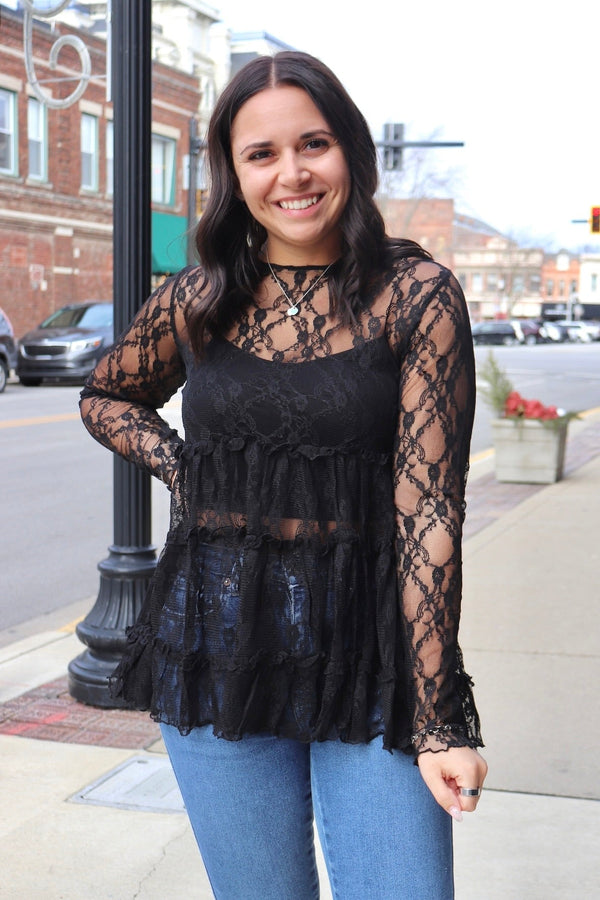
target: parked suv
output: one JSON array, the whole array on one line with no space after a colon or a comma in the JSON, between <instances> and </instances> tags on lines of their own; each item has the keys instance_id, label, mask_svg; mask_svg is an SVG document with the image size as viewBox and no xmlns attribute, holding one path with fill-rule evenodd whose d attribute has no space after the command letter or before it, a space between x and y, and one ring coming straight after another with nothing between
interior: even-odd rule
<instances>
[{"instance_id":1,"label":"parked suv","mask_svg":"<svg viewBox=\"0 0 600 900\"><path fill-rule=\"evenodd\" d=\"M101 301L89 301L84 303L65 306L54 313L35 329L29 332L20 340L16 372L21 383L26 386L38 386L44 379L84 381L104 351L113 342L113 303Z\"/></svg>"},{"instance_id":2,"label":"parked suv","mask_svg":"<svg viewBox=\"0 0 600 900\"><path fill-rule=\"evenodd\" d=\"M489 344L512 345L524 343L525 339L523 332L518 322L514 321L498 320L500 321L486 321L477 323L472 326L472 330L473 340L475 344Z\"/></svg>"},{"instance_id":3,"label":"parked suv","mask_svg":"<svg viewBox=\"0 0 600 900\"><path fill-rule=\"evenodd\" d=\"M1 308L0 311L0 392L4 392L11 371L15 369L17 360L16 345L12 324Z\"/></svg>"}]
</instances>

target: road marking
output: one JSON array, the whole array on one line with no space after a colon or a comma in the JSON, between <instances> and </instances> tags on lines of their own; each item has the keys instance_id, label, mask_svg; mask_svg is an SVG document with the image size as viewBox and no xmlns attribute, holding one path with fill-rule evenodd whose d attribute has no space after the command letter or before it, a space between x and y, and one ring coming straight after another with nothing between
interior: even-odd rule
<instances>
[{"instance_id":1,"label":"road marking","mask_svg":"<svg viewBox=\"0 0 600 900\"><path fill-rule=\"evenodd\" d=\"M495 452L493 448L488 448L484 450L472 455L470 458L469 463L472 464L482 461L489 458L494 455Z\"/></svg>"},{"instance_id":2,"label":"road marking","mask_svg":"<svg viewBox=\"0 0 600 900\"><path fill-rule=\"evenodd\" d=\"M9 428L52 423L64 421L73 421L81 418L78 412L76 413L69 413L57 414L49 416L44 416L0 421L0 428Z\"/></svg>"},{"instance_id":3,"label":"road marking","mask_svg":"<svg viewBox=\"0 0 600 900\"><path fill-rule=\"evenodd\" d=\"M61 632L70 634L75 633L76 627L85 617L81 616L66 624L58 629Z\"/></svg>"}]
</instances>

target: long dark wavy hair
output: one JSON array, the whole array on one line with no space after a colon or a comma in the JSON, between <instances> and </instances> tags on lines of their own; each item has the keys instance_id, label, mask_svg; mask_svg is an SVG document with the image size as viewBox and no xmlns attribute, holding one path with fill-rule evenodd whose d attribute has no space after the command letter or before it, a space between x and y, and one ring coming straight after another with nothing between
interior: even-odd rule
<instances>
[{"instance_id":1,"label":"long dark wavy hair","mask_svg":"<svg viewBox=\"0 0 600 900\"><path fill-rule=\"evenodd\" d=\"M187 322L192 345L197 353L201 353L206 333L223 333L255 292L264 275L264 265L259 254L267 236L265 229L251 216L246 205L236 192L238 187L231 151L231 132L233 122L242 105L263 89L284 85L304 89L334 132L344 153L351 179L350 194L340 220L343 254L331 271L329 282L331 312L350 323L393 260L410 256L430 258L428 252L412 241L387 238L383 219L373 199L378 181L376 149L365 119L333 72L319 60L303 52L285 51L272 56L258 56L241 69L220 95L209 125L207 141L207 154L210 182L208 202L197 227L196 244L206 281L203 302L190 306Z\"/></svg>"}]
</instances>

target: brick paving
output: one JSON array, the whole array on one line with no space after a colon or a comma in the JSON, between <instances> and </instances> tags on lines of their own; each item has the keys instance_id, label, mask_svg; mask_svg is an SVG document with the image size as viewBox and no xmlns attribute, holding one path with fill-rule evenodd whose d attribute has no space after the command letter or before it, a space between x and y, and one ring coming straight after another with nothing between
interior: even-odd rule
<instances>
[{"instance_id":1,"label":"brick paving","mask_svg":"<svg viewBox=\"0 0 600 900\"><path fill-rule=\"evenodd\" d=\"M0 734L18 735L42 740L129 749L147 749L161 737L158 725L150 719L147 713L120 709L100 709L80 703L68 694L67 675L29 691L0 705ZM491 524L505 513L542 489L545 485L499 483L492 472L467 483L467 514L464 533L466 540ZM600 453L600 421L590 425L567 443L565 470L566 477Z\"/></svg>"},{"instance_id":2,"label":"brick paving","mask_svg":"<svg viewBox=\"0 0 600 900\"><path fill-rule=\"evenodd\" d=\"M61 678L44 684L0 705L0 734L17 735L41 740L129 749L146 749L160 738L159 726L145 712L117 709L103 709L90 706L74 700L68 692L68 679L66 675Z\"/></svg>"}]
</instances>

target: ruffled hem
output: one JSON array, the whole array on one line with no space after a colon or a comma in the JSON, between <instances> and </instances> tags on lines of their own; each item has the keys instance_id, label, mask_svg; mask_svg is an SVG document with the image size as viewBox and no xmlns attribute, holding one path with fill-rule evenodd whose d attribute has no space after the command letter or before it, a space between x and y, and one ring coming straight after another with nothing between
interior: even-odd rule
<instances>
[{"instance_id":1,"label":"ruffled hem","mask_svg":"<svg viewBox=\"0 0 600 900\"><path fill-rule=\"evenodd\" d=\"M200 654L185 656L174 652L154 635L148 623L139 623L129 631L129 649L111 679L111 693L132 708L148 711L154 720L177 727L182 734L189 733L193 728L211 724L215 735L229 741L239 741L248 733L268 733L305 742L336 740L352 744L363 744L383 735L383 748L389 751L397 750L413 756L425 750L435 752L457 746L482 747L478 718L468 716L474 710L470 677L463 672L465 718L448 732L437 748L416 746L411 738L410 716L400 695L397 674L393 669L372 671L372 666L354 653L336 662L322 652L300 660L287 652L272 654L258 652L248 660L210 659Z\"/></svg>"}]
</instances>

